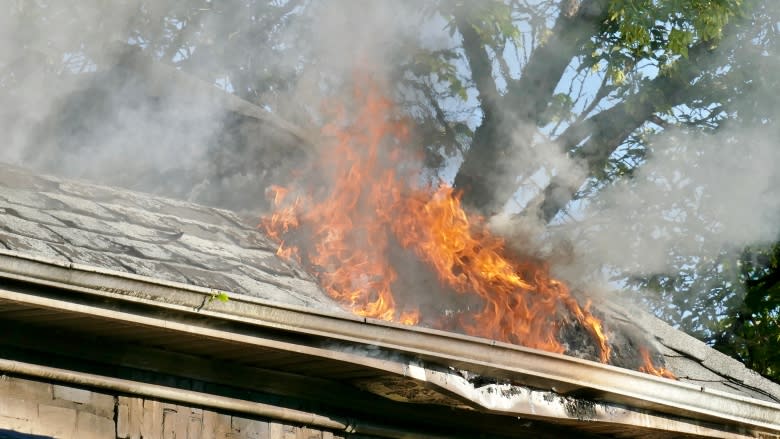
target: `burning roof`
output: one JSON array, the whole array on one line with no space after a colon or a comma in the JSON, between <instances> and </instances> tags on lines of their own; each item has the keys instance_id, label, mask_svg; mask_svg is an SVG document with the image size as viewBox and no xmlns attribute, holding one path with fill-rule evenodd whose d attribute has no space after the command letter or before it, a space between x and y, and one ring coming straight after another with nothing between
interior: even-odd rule
<instances>
[{"instance_id":1,"label":"burning roof","mask_svg":"<svg viewBox=\"0 0 780 439\"><path fill-rule=\"evenodd\" d=\"M627 409L623 419L639 420L641 410L664 408L664 401L684 401L684 408L695 413L711 401L731 400L735 407L749 403L761 408L763 430L780 419L780 387L747 370L744 366L647 315L612 304L598 313L609 327L614 356L639 356L638 340L642 340L680 381L662 379L591 362L433 330L356 319L316 286L315 281L293 263L274 256L278 246L257 230L253 223L230 212L122 190L31 174L21 169L3 165L0 175L0 208L3 212L0 228L2 278L17 278L26 264L57 267L65 280L82 289L94 282L96 291L118 291L155 304L194 302L187 312L198 312L211 291L225 291L232 299L223 306L245 314L250 306L261 319L276 319L287 314L295 321L272 323L278 328L328 336L316 348L370 367L386 367L395 371L387 375L352 379L350 384L397 401L432 403L526 416L544 406L548 408L534 416L560 416L573 422L579 419L615 419L615 413ZM738 419L737 423L754 422L745 411L735 412L726 406L709 414L710 419ZM181 294L194 286L203 287L195 297L185 299ZM30 269L22 275L46 280L47 274ZM141 283L131 288L108 287L117 281ZM154 282L154 293L143 293L142 283ZM263 311L269 303L278 311ZM653 395L645 395L645 389L656 389ZM567 403L578 410L566 412ZM552 278L531 278L551 283ZM690 405L695 392L698 405ZM81 274L64 276L70 270ZM650 335L638 339L634 334Z\"/></svg>"},{"instance_id":2,"label":"burning roof","mask_svg":"<svg viewBox=\"0 0 780 439\"><path fill-rule=\"evenodd\" d=\"M274 211L261 221L261 228L278 243L277 255L300 262L316 277L328 295L359 316L450 330L557 353L565 353L672 378L673 374L661 365L654 364L650 347L638 337L629 340L591 311L591 299L577 297L564 282L553 277L548 262L513 252L504 239L491 231L483 217L471 214L461 205L460 194L446 183L426 179L419 159L402 147L409 141L409 124L381 92L382 86L367 77L355 82L351 102L331 104L331 121L324 126L318 160L292 186L270 188ZM637 345L632 350L613 352L610 336L618 338L618 343Z\"/></svg>"}]
</instances>

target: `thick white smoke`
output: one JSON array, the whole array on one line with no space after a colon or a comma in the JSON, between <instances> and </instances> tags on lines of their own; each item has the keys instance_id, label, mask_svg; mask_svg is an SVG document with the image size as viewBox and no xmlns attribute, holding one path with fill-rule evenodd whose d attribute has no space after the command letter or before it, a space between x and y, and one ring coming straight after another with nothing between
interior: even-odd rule
<instances>
[{"instance_id":1,"label":"thick white smoke","mask_svg":"<svg viewBox=\"0 0 780 439\"><path fill-rule=\"evenodd\" d=\"M665 133L652 142L652 154L633 179L621 181L603 191L582 213L584 220L578 232L578 250L583 260L588 260L588 255L598 255L601 262L631 273L641 274L664 273L674 268L670 265L669 254L713 258L725 249L777 240L780 223L780 172L776 166L780 161L780 152L768 134L757 131L730 130L716 135L695 135L676 132Z\"/></svg>"}]
</instances>

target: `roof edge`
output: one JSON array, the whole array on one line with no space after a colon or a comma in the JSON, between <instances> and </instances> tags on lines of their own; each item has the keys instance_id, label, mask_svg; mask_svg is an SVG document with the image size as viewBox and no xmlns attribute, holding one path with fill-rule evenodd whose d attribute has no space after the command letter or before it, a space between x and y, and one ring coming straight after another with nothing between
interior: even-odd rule
<instances>
[{"instance_id":1,"label":"roof edge","mask_svg":"<svg viewBox=\"0 0 780 439\"><path fill-rule=\"evenodd\" d=\"M564 395L568 392L587 390L598 396L600 400L691 418L747 426L766 431L780 432L780 405L580 359L474 337L424 328L411 327L347 315L339 315L268 303L242 295L232 295L228 302L210 301L212 290L134 275L0 250L0 278L16 280L43 287L53 287L121 301L141 302L147 305L297 333L326 337L330 339L380 347L413 356L432 363L441 363L490 376L530 382L535 387L545 388ZM386 361L343 352L345 360L383 369ZM401 373L408 374L408 365L403 365ZM392 373L399 373L398 365L394 365Z\"/></svg>"}]
</instances>

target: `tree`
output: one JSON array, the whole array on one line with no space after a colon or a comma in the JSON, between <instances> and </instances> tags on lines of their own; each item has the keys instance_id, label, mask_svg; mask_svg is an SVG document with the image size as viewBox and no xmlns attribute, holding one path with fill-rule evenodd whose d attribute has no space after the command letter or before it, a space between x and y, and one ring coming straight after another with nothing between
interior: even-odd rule
<instances>
[{"instance_id":1,"label":"tree","mask_svg":"<svg viewBox=\"0 0 780 439\"><path fill-rule=\"evenodd\" d=\"M718 330L713 333L714 346L722 352L742 360L748 367L780 382L780 244L776 243L770 246L746 249L740 259L740 274L747 290L743 302L730 309L726 318L719 322Z\"/></svg>"},{"instance_id":2,"label":"tree","mask_svg":"<svg viewBox=\"0 0 780 439\"><path fill-rule=\"evenodd\" d=\"M775 380L780 381L780 283L780 242L745 248L738 260L740 279L745 286L746 292L743 302L732 308L713 336L715 348L740 359L750 367ZM739 123L771 127L773 134L777 135L777 98L780 86L775 74L780 59L778 49L777 28L767 24L778 22L778 8L765 6L758 8L755 17L756 31L752 40L760 43L751 50L762 50L763 57L750 57L751 47L744 47L740 53L744 71L749 72L749 82L768 91L754 96L734 99L733 105Z\"/></svg>"},{"instance_id":3,"label":"tree","mask_svg":"<svg viewBox=\"0 0 780 439\"><path fill-rule=\"evenodd\" d=\"M559 1L551 32L529 54L518 70L507 65L506 48L517 44L517 27L506 25L522 13L543 15L547 2L482 4L477 11L457 8L443 10L462 38L461 52L470 68L470 80L477 92L482 120L472 135L454 183L464 191L464 201L487 216L501 211L517 189L517 181L538 172L538 168L521 168L512 157L531 153L541 132L545 138L542 144L557 143L569 156L583 163L586 171L573 179L571 175L551 175L524 210L546 222L565 222L562 211L590 198L617 181L630 179L642 166L657 134L670 129L724 138L736 128L762 131L764 138L776 138L777 83L775 79L777 6L766 2L685 2ZM761 245L741 252L739 240L711 255L708 251L692 253L672 247L666 257L670 271L635 276L618 270L612 279L637 289L654 290L658 295L646 300L658 315L777 380L778 305L776 298L776 247ZM583 92L565 72L600 78L599 85ZM777 239L777 222L769 222L774 231L761 239ZM520 136L512 136L509 124L525 128ZM689 229L687 239L711 239ZM740 147L735 140L725 140L735 150ZM702 223L714 224L716 218L701 218ZM742 135L741 140L751 142L756 138Z\"/></svg>"}]
</instances>

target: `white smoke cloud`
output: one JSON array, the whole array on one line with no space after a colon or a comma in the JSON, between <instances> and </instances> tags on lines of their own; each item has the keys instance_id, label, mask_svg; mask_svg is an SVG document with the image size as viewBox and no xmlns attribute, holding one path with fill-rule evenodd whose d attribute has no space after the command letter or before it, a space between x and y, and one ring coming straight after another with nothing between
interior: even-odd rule
<instances>
[{"instance_id":1,"label":"white smoke cloud","mask_svg":"<svg viewBox=\"0 0 780 439\"><path fill-rule=\"evenodd\" d=\"M568 232L577 246L578 260L605 264L630 274L669 273L675 269L669 254L692 257L713 258L725 249L777 240L780 227L780 172L776 165L780 160L780 152L766 131L729 129L713 135L698 135L676 131L664 133L651 142L651 155L632 179L623 179L602 191L580 214L583 220Z\"/></svg>"},{"instance_id":2,"label":"white smoke cloud","mask_svg":"<svg viewBox=\"0 0 780 439\"><path fill-rule=\"evenodd\" d=\"M197 202L225 199L213 191L233 193L249 187L255 199L263 199L262 188L251 186L250 168L256 163L257 173L285 174L280 169L298 166L293 157L284 158L273 152L264 157L263 149L279 132L272 124L255 123L252 128L234 118L220 99L171 75L160 76L158 70L168 68L167 63L189 56L180 69L205 80L204 84L220 84L231 93L267 75L272 81L266 91L249 99L257 106L303 126L309 134L316 133L323 102L344 89L355 69L364 69L374 76L388 76L404 41L419 33L419 12L405 3L344 1L295 5L280 1L266 8L279 15L268 25L256 24L257 37L250 36L241 24L260 20L241 7L230 8L207 1L183 6L188 13L186 23L175 18L183 13L174 2L139 3L131 1L108 4L90 0L66 2L56 0L32 3L18 2L0 17L0 128L3 144L0 161L26 165L42 171L179 196L193 196ZM180 32L194 44L180 48L189 55L178 54L169 47L171 28ZM250 58L254 64L248 78L237 78L236 67ZM219 79L231 68L237 82ZM139 49L130 62L126 56L132 45ZM215 150L231 151L220 155L222 162L214 163ZM208 179L219 178L221 186ZM232 203L235 208L252 208Z\"/></svg>"}]
</instances>

